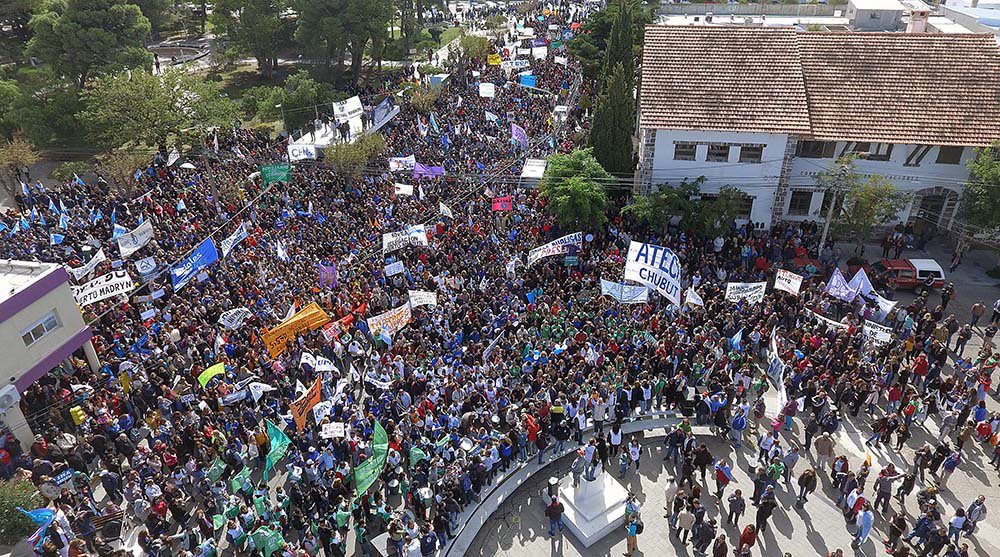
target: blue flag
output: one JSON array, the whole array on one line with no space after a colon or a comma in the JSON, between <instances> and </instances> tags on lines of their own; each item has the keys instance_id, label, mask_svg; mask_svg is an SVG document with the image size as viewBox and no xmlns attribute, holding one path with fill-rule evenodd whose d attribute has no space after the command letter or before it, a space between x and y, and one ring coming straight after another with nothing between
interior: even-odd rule
<instances>
[{"instance_id":1,"label":"blue flag","mask_svg":"<svg viewBox=\"0 0 1000 557\"><path fill-rule=\"evenodd\" d=\"M732 337L731 342L733 350L741 351L742 337L744 329L739 329L741 330Z\"/></svg>"},{"instance_id":2,"label":"blue flag","mask_svg":"<svg viewBox=\"0 0 1000 557\"><path fill-rule=\"evenodd\" d=\"M432 112L430 116L430 123L435 133L440 133L440 129L436 121L434 113Z\"/></svg>"},{"instance_id":3,"label":"blue flag","mask_svg":"<svg viewBox=\"0 0 1000 557\"><path fill-rule=\"evenodd\" d=\"M60 198L59 203L60 209L62 213L67 213L68 211L63 201Z\"/></svg>"},{"instance_id":4,"label":"blue flag","mask_svg":"<svg viewBox=\"0 0 1000 557\"><path fill-rule=\"evenodd\" d=\"M112 213L111 218L111 222L114 226L116 223L116 213L117 207L114 207Z\"/></svg>"},{"instance_id":5,"label":"blue flag","mask_svg":"<svg viewBox=\"0 0 1000 557\"><path fill-rule=\"evenodd\" d=\"M69 222L69 218L67 214L63 213L61 215L60 213L59 223L59 227L63 229L68 229Z\"/></svg>"},{"instance_id":6,"label":"blue flag","mask_svg":"<svg viewBox=\"0 0 1000 557\"><path fill-rule=\"evenodd\" d=\"M447 134L442 134L441 137L442 142L443 146L446 150L450 148L450 141Z\"/></svg>"},{"instance_id":7,"label":"blue flag","mask_svg":"<svg viewBox=\"0 0 1000 557\"><path fill-rule=\"evenodd\" d=\"M178 211L182 211L186 210L186 206L183 199L180 199L177 204L176 206L176 210Z\"/></svg>"},{"instance_id":8,"label":"blue flag","mask_svg":"<svg viewBox=\"0 0 1000 557\"><path fill-rule=\"evenodd\" d=\"M37 211L35 207L32 207L32 209L30 213L30 223L34 223L37 217Z\"/></svg>"},{"instance_id":9,"label":"blue flag","mask_svg":"<svg viewBox=\"0 0 1000 557\"><path fill-rule=\"evenodd\" d=\"M191 279L195 277L200 270L207 267L218 260L218 253L215 245L210 236L204 240L199 246L180 262L171 269L171 276L174 292L178 291L186 285Z\"/></svg>"},{"instance_id":10,"label":"blue flag","mask_svg":"<svg viewBox=\"0 0 1000 557\"><path fill-rule=\"evenodd\" d=\"M27 230L31 227L27 219L23 216L22 216L20 220L20 226L21 230Z\"/></svg>"},{"instance_id":11,"label":"blue flag","mask_svg":"<svg viewBox=\"0 0 1000 557\"><path fill-rule=\"evenodd\" d=\"M56 233L52 233L50 236L50 245L57 245L61 244L64 240L64 235Z\"/></svg>"},{"instance_id":12,"label":"blue flag","mask_svg":"<svg viewBox=\"0 0 1000 557\"><path fill-rule=\"evenodd\" d=\"M51 197L49 200L49 210L53 212L58 214L60 212L59 211Z\"/></svg>"},{"instance_id":13,"label":"blue flag","mask_svg":"<svg viewBox=\"0 0 1000 557\"><path fill-rule=\"evenodd\" d=\"M128 229L123 226L118 224L114 224L113 229L113 234L112 239L115 239L124 234L129 233Z\"/></svg>"}]
</instances>

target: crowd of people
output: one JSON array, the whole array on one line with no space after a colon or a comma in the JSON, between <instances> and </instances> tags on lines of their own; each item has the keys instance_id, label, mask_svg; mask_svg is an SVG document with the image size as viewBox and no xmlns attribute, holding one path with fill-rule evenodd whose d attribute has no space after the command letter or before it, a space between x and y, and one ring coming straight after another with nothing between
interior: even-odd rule
<instances>
[{"instance_id":1,"label":"crowd of people","mask_svg":"<svg viewBox=\"0 0 1000 557\"><path fill-rule=\"evenodd\" d=\"M928 294L885 311L870 292L889 296L883 277L873 276L863 295L835 297L827 287L840 253L819 243L814 223L779 224L766 233L735 224L709 234L646 225L615 215L564 257L525 264L527 251L566 234L535 190L517 189L515 175L523 158L576 147L567 130L588 126L576 102L579 69L561 46L595 6L558 2L527 11L502 7L511 22L538 29L532 39L516 26L491 45L503 60L523 59L536 79L534 88L519 86L517 71L482 60L448 59L451 78L440 85L432 109L423 113L404 94L398 115L378 132L386 138L386 156L350 174L316 161L296 161L288 178L265 184L259 168L288 160L286 142L247 129L212 135L198 151L176 159L165 148L128 188L101 174L48 189L26 182L16 210L1 216L0 248L11 258L62 263L80 284L122 270L142 284L126 298L112 297L83 307L102 366L92 369L80 354L27 389L22 404L36 438L29 448L7 434L2 474L34 482L56 513L32 542L41 555L114 555L115 526L149 556L278 553L283 556L345 555L350 546L367 556L377 535L386 534L389 555L430 556L447 547L463 526L459 517L499 475L523 463L555 458L580 445L577 481L640 469L642 439L622 433L624 421L674 409L686 416L663 439L674 478L667 487L667 519L679 539L702 554L750 556L777 505L775 490L792 489L802 503L820 488L837 500L861 545L879 525L894 555L968 555L960 537L972 534L987 512L981 497L948 516L938 495L973 444L988 446L997 467L996 434L1000 419L984 405L998 360L988 343L977 355L961 360L978 316L965 325ZM651 293L648 304L623 304L601 294L600 278L620 277L630 240L670 247L680 259L683 288L697 294L678 308ZM844 419L871 423L871 448L906 445L928 419L940 424L937 442L919 447L913 467L877 471L838 452L834 436ZM773 282L776 268L794 269L805 256L818 257L824 269L811 268L799 293L769 290L759 301L726 299L726 282ZM753 490L727 492L734 463L714 456L692 427L704 426L757 456ZM177 283L171 271L212 237L219 260ZM708 488L734 527L756 508L733 548L703 504ZM118 239L151 222L152 238L120 258ZM444 174L391 171L387 159L411 157L422 166L442 168ZM383 251L383 235L422 224L418 239ZM626 533L631 554L643 529L638 504L631 498ZM392 80L365 89L366 105L397 92ZM559 499L546 508L550 536L563 529ZM865 319L891 327L891 342L871 340ZM781 431L801 423L802 446L787 447ZM779 412L767 412L764 394L780 391ZM904 514L904 502L914 490L920 518ZM512 123L526 131L527 145L511 138ZM559 104L569 107L564 127L552 114ZM414 294L434 293L434 303L413 304ZM799 461L810 450L820 459L814 469ZM494 96L481 96L480 83L494 83ZM545 56L520 54L545 45Z\"/></svg>"}]
</instances>

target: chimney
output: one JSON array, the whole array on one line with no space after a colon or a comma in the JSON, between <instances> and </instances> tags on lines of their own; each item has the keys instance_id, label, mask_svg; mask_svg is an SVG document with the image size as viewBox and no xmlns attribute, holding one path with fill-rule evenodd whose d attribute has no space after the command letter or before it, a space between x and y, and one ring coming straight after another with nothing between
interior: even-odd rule
<instances>
[{"instance_id":1,"label":"chimney","mask_svg":"<svg viewBox=\"0 0 1000 557\"><path fill-rule=\"evenodd\" d=\"M907 33L926 33L927 29L929 14L929 10L919 9L911 11L909 21L906 30Z\"/></svg>"}]
</instances>

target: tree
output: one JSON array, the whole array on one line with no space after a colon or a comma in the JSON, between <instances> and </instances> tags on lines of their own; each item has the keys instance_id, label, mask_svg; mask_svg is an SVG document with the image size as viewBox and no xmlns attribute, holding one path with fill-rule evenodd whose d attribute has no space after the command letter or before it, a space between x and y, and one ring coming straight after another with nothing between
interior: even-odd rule
<instances>
[{"instance_id":1,"label":"tree","mask_svg":"<svg viewBox=\"0 0 1000 557\"><path fill-rule=\"evenodd\" d=\"M635 120L633 95L623 65L617 64L610 76L605 90L598 98L590 138L590 142L601 165L610 172L616 174L630 174L634 169L632 153L633 149L633 133Z\"/></svg>"},{"instance_id":2,"label":"tree","mask_svg":"<svg viewBox=\"0 0 1000 557\"><path fill-rule=\"evenodd\" d=\"M135 174L136 170L146 168L153 157L152 149L147 153L136 151L112 150L98 156L98 169L101 173L108 180L113 192L117 195L132 195L137 193Z\"/></svg>"},{"instance_id":3,"label":"tree","mask_svg":"<svg viewBox=\"0 0 1000 557\"><path fill-rule=\"evenodd\" d=\"M471 35L465 34L459 40L459 46L462 52L464 61L469 62L476 60L485 60L488 55L492 50L492 46L487 38L476 35Z\"/></svg>"},{"instance_id":4,"label":"tree","mask_svg":"<svg viewBox=\"0 0 1000 557\"><path fill-rule=\"evenodd\" d=\"M0 178L9 194L13 195L19 191L16 176L17 172L36 163L40 157L30 142L20 137L15 137L0 145Z\"/></svg>"},{"instance_id":5,"label":"tree","mask_svg":"<svg viewBox=\"0 0 1000 557\"><path fill-rule=\"evenodd\" d=\"M865 244L875 229L896 220L899 212L907 203L909 197L899 191L897 187L882 176L874 175L865 180L855 171L854 164L855 154L840 157L834 162L829 171L822 173L817 179L818 183L832 193L831 202L835 203L833 220L831 224L836 232L842 236L851 236L856 244L858 252L863 254Z\"/></svg>"},{"instance_id":6,"label":"tree","mask_svg":"<svg viewBox=\"0 0 1000 557\"><path fill-rule=\"evenodd\" d=\"M384 138L381 134L376 133L372 134L364 134L352 143L344 143L331 145L324 150L325 161L338 172L347 175L358 175L362 169L371 160L384 154L386 147Z\"/></svg>"},{"instance_id":7,"label":"tree","mask_svg":"<svg viewBox=\"0 0 1000 557\"><path fill-rule=\"evenodd\" d=\"M164 30L171 27L176 24L178 18L176 14L172 9L172 3L168 0L132 0L132 3L138 5L143 15L149 20L150 24L151 33L153 37L159 37Z\"/></svg>"},{"instance_id":8,"label":"tree","mask_svg":"<svg viewBox=\"0 0 1000 557\"><path fill-rule=\"evenodd\" d=\"M90 77L131 68L152 68L153 56L143 45L150 34L150 22L142 13L139 7L124 0L65 0L51 2L45 10L32 17L30 24L35 34L28 43L28 54L49 63L57 72L70 78L82 89Z\"/></svg>"},{"instance_id":9,"label":"tree","mask_svg":"<svg viewBox=\"0 0 1000 557\"><path fill-rule=\"evenodd\" d=\"M692 182L682 181L679 186L673 187L662 185L655 191L647 195L640 195L633 198L630 203L622 208L621 213L626 216L630 216L643 224L656 226L661 230L666 229L673 217L681 217L680 225L689 230L700 230L701 223L700 216L700 185L704 180L703 176Z\"/></svg>"},{"instance_id":10,"label":"tree","mask_svg":"<svg viewBox=\"0 0 1000 557\"><path fill-rule=\"evenodd\" d=\"M292 5L298 13L294 38L304 49L307 56L320 61L327 76L332 71L336 81L343 77L343 62L348 40L343 14L348 0L293 0Z\"/></svg>"},{"instance_id":11,"label":"tree","mask_svg":"<svg viewBox=\"0 0 1000 557\"><path fill-rule=\"evenodd\" d=\"M0 544L13 545L32 533L38 527L26 515L17 509L21 508L31 510L38 508L45 504L35 485L31 481L25 480L0 481Z\"/></svg>"},{"instance_id":12,"label":"tree","mask_svg":"<svg viewBox=\"0 0 1000 557\"><path fill-rule=\"evenodd\" d=\"M974 158L968 161L970 172L969 179L965 186L961 207L961 214L968 223L990 231L1000 228L1000 163L1000 143L996 143L991 146L977 149Z\"/></svg>"},{"instance_id":13,"label":"tree","mask_svg":"<svg viewBox=\"0 0 1000 557\"><path fill-rule=\"evenodd\" d=\"M288 78L282 91L281 102L287 130L294 130L313 120L320 105L324 105L333 101L335 96L333 91L329 84L319 82L313 79L306 70L300 70Z\"/></svg>"},{"instance_id":14,"label":"tree","mask_svg":"<svg viewBox=\"0 0 1000 557\"><path fill-rule=\"evenodd\" d=\"M748 199L748 194L734 187L728 186L721 189L717 198L700 201L699 211L701 220L702 232L708 235L713 235L729 229L735 219L741 217L741 211Z\"/></svg>"},{"instance_id":15,"label":"tree","mask_svg":"<svg viewBox=\"0 0 1000 557\"><path fill-rule=\"evenodd\" d=\"M19 69L16 75L19 88L19 94L13 105L12 119L15 127L36 145L49 145L55 143L73 142L83 136L82 128L75 115L82 109L79 89L72 83L55 74L50 66L46 65L35 68L26 66Z\"/></svg>"},{"instance_id":16,"label":"tree","mask_svg":"<svg viewBox=\"0 0 1000 557\"><path fill-rule=\"evenodd\" d=\"M604 9L589 15L587 20L567 44L567 50L581 65L583 75L589 79L594 80L599 79L607 56L608 42L615 17L621 6L620 2L612 2ZM653 22L654 8L650 5L641 5L631 10L632 15L633 42L633 48L641 48L643 33L645 26Z\"/></svg>"},{"instance_id":17,"label":"tree","mask_svg":"<svg viewBox=\"0 0 1000 557\"><path fill-rule=\"evenodd\" d=\"M499 42L503 41L509 27L507 17L502 15L493 15L486 18L484 22L484 26L495 40Z\"/></svg>"},{"instance_id":18,"label":"tree","mask_svg":"<svg viewBox=\"0 0 1000 557\"><path fill-rule=\"evenodd\" d=\"M414 90L410 102L417 111L422 114L427 115L433 110L434 105L440 94L439 88L423 86Z\"/></svg>"},{"instance_id":19,"label":"tree","mask_svg":"<svg viewBox=\"0 0 1000 557\"><path fill-rule=\"evenodd\" d=\"M546 170L539 187L541 195L548 200L550 207L557 217L562 226L574 226L595 229L607 221L606 210L608 200L604 185L612 178L601 166L594 157L591 149L578 149L569 154L553 154L548 157Z\"/></svg>"},{"instance_id":20,"label":"tree","mask_svg":"<svg viewBox=\"0 0 1000 557\"><path fill-rule=\"evenodd\" d=\"M286 6L282 0L216 0L211 18L215 25L223 30L230 41L239 48L249 53L256 59L259 73L271 79L277 63L277 52L280 45L290 37L292 32L290 24L282 15Z\"/></svg>"},{"instance_id":21,"label":"tree","mask_svg":"<svg viewBox=\"0 0 1000 557\"><path fill-rule=\"evenodd\" d=\"M633 15L632 0L618 0L618 9L614 17L608 39L605 60L603 66L603 89L613 86L618 79L625 78L625 88L628 92L631 101L634 88L635 67L634 56L634 35L633 30L634 20ZM623 70L620 75L617 71L620 64Z\"/></svg>"},{"instance_id":22,"label":"tree","mask_svg":"<svg viewBox=\"0 0 1000 557\"><path fill-rule=\"evenodd\" d=\"M221 96L220 85L181 70L168 70L158 77L142 70L109 75L97 80L83 94L86 108L78 115L94 141L106 148L112 149L130 143L154 146L169 142L182 143L187 139L197 143L212 127L230 128L238 113L238 106L234 101Z\"/></svg>"},{"instance_id":23,"label":"tree","mask_svg":"<svg viewBox=\"0 0 1000 557\"><path fill-rule=\"evenodd\" d=\"M20 89L16 81L12 80L0 80L0 137L11 139L13 133L17 128L15 116L15 106L20 94Z\"/></svg>"},{"instance_id":24,"label":"tree","mask_svg":"<svg viewBox=\"0 0 1000 557\"><path fill-rule=\"evenodd\" d=\"M23 51L31 35L29 22L36 4L36 0L0 0L0 60L10 60L16 65L20 64L23 59Z\"/></svg>"},{"instance_id":25,"label":"tree","mask_svg":"<svg viewBox=\"0 0 1000 557\"><path fill-rule=\"evenodd\" d=\"M371 42L376 52L380 52L388 37L388 25L393 13L392 0L348 0L344 16L346 27L349 31L349 49L351 56L351 84L356 86L360 77L366 49Z\"/></svg>"}]
</instances>

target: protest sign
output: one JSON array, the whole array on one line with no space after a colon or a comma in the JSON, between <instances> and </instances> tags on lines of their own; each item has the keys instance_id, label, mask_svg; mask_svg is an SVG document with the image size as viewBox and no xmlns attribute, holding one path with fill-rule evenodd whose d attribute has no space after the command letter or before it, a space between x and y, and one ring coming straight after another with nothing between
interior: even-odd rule
<instances>
[{"instance_id":1,"label":"protest sign","mask_svg":"<svg viewBox=\"0 0 1000 557\"><path fill-rule=\"evenodd\" d=\"M737 302L741 300L745 300L750 304L755 304L761 302L765 294L766 286L766 282L759 282L755 283L726 283L726 289L725 300L732 302Z\"/></svg>"},{"instance_id":2,"label":"protest sign","mask_svg":"<svg viewBox=\"0 0 1000 557\"><path fill-rule=\"evenodd\" d=\"M402 230L383 234L382 239L383 249L383 253L387 254L407 246L416 245L427 246L428 242L425 225L415 225Z\"/></svg>"},{"instance_id":3,"label":"protest sign","mask_svg":"<svg viewBox=\"0 0 1000 557\"><path fill-rule=\"evenodd\" d=\"M410 290L408 291L410 306L413 308L425 305L437 305L437 296L435 292L419 290Z\"/></svg>"},{"instance_id":4,"label":"protest sign","mask_svg":"<svg viewBox=\"0 0 1000 557\"><path fill-rule=\"evenodd\" d=\"M279 163L277 164L265 165L260 167L260 173L263 183L265 186L273 182L288 182L290 177L291 165L288 163Z\"/></svg>"},{"instance_id":5,"label":"protest sign","mask_svg":"<svg viewBox=\"0 0 1000 557\"><path fill-rule=\"evenodd\" d=\"M354 96L342 101L333 103L333 108L334 116L338 124L357 118L361 117L363 113L363 106L359 96Z\"/></svg>"},{"instance_id":6,"label":"protest sign","mask_svg":"<svg viewBox=\"0 0 1000 557\"><path fill-rule=\"evenodd\" d=\"M107 258L102 247L85 265L74 269L67 267L67 270L73 275L74 279L78 281L82 278L88 275L101 263L107 261Z\"/></svg>"},{"instance_id":7,"label":"protest sign","mask_svg":"<svg viewBox=\"0 0 1000 557\"><path fill-rule=\"evenodd\" d=\"M571 245L581 246L583 238L582 232L577 232L559 238L529 251L527 259L527 266L530 267L536 262L546 257L567 253Z\"/></svg>"},{"instance_id":8,"label":"protest sign","mask_svg":"<svg viewBox=\"0 0 1000 557\"><path fill-rule=\"evenodd\" d=\"M72 288L77 304L82 308L94 303L119 295L126 295L137 286L127 271L113 271L94 279L84 285Z\"/></svg>"},{"instance_id":9,"label":"protest sign","mask_svg":"<svg viewBox=\"0 0 1000 557\"><path fill-rule=\"evenodd\" d=\"M265 345L272 357L280 355L285 349L286 341L293 338L299 333L305 330L314 330L329 322L331 318L319 307L318 303L313 302L283 322L261 335Z\"/></svg>"},{"instance_id":10,"label":"protest sign","mask_svg":"<svg viewBox=\"0 0 1000 557\"><path fill-rule=\"evenodd\" d=\"M234 247L240 243L244 239L248 237L248 234L244 223L241 223L238 229L232 234L220 242L223 254L222 257L226 258Z\"/></svg>"},{"instance_id":11,"label":"protest sign","mask_svg":"<svg viewBox=\"0 0 1000 557\"><path fill-rule=\"evenodd\" d=\"M601 287L602 295L610 296L619 302L624 304L647 303L649 289L643 285L639 286L609 281L601 278Z\"/></svg>"},{"instance_id":12,"label":"protest sign","mask_svg":"<svg viewBox=\"0 0 1000 557\"><path fill-rule=\"evenodd\" d=\"M228 330L234 330L240 328L246 319L252 316L251 310L241 307L225 311L219 316L218 323L223 325Z\"/></svg>"},{"instance_id":13,"label":"protest sign","mask_svg":"<svg viewBox=\"0 0 1000 557\"><path fill-rule=\"evenodd\" d=\"M122 257L126 258L142 248L153 238L154 232L151 220L146 220L131 231L122 235L117 238L119 249Z\"/></svg>"},{"instance_id":14,"label":"protest sign","mask_svg":"<svg viewBox=\"0 0 1000 557\"><path fill-rule=\"evenodd\" d=\"M390 277L399 274L404 273L405 269L402 261L397 261L385 266L384 270L386 277Z\"/></svg>"},{"instance_id":15,"label":"protest sign","mask_svg":"<svg viewBox=\"0 0 1000 557\"><path fill-rule=\"evenodd\" d=\"M394 183L394 193L397 195L401 195L412 196L414 192L414 186L409 184L399 183Z\"/></svg>"},{"instance_id":16,"label":"protest sign","mask_svg":"<svg viewBox=\"0 0 1000 557\"><path fill-rule=\"evenodd\" d=\"M680 306L680 291L681 267L678 258L670 249L660 246L631 241L626 260L624 279L638 282L646 285L655 290L676 305Z\"/></svg>"},{"instance_id":17,"label":"protest sign","mask_svg":"<svg viewBox=\"0 0 1000 557\"><path fill-rule=\"evenodd\" d=\"M775 276L774 289L784 291L798 296L800 290L803 277L789 271L781 269L778 269Z\"/></svg>"},{"instance_id":18,"label":"protest sign","mask_svg":"<svg viewBox=\"0 0 1000 557\"><path fill-rule=\"evenodd\" d=\"M496 87L494 83L479 83L479 96L485 98L491 98L495 97L496 91Z\"/></svg>"},{"instance_id":19,"label":"protest sign","mask_svg":"<svg viewBox=\"0 0 1000 557\"><path fill-rule=\"evenodd\" d=\"M415 155L411 155L406 157L393 157L388 160L390 172L410 170L414 170L416 163Z\"/></svg>"},{"instance_id":20,"label":"protest sign","mask_svg":"<svg viewBox=\"0 0 1000 557\"><path fill-rule=\"evenodd\" d=\"M407 303L378 315L371 317L366 320L371 334L376 336L383 330L387 331L391 336L406 326L412 318L411 305Z\"/></svg>"}]
</instances>

